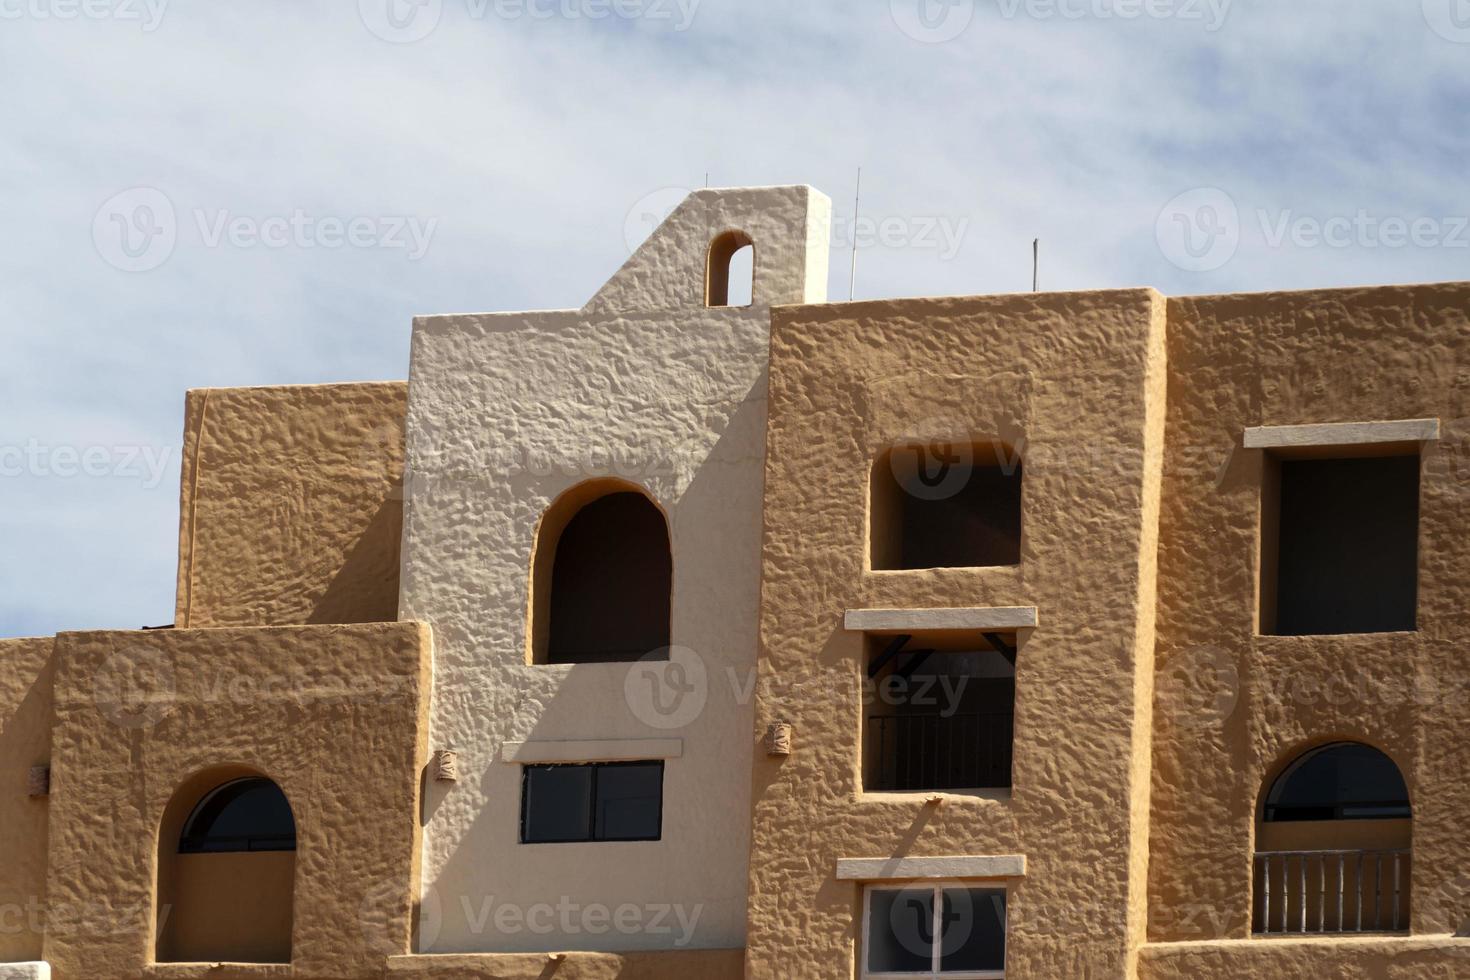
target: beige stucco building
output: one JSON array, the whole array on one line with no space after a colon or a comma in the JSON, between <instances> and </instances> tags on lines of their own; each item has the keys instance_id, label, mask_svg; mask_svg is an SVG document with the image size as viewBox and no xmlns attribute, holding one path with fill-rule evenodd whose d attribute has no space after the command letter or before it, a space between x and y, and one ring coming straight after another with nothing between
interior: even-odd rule
<instances>
[{"instance_id":1,"label":"beige stucco building","mask_svg":"<svg viewBox=\"0 0 1470 980\"><path fill-rule=\"evenodd\" d=\"M696 191L581 310L417 318L407 382L191 391L186 399L177 606L172 627L0 641L0 980L16 978L825 978L1452 978L1470 975L1469 674L1457 647L1470 570L1470 283L1169 299L1149 289L826 303L829 201L808 187Z\"/></svg>"}]
</instances>

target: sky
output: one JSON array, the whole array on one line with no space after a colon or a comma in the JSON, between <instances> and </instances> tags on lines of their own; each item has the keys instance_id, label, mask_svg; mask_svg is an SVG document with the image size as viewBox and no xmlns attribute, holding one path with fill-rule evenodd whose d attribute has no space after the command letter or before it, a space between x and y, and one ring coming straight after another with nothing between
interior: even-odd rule
<instances>
[{"instance_id":1,"label":"sky","mask_svg":"<svg viewBox=\"0 0 1470 980\"><path fill-rule=\"evenodd\" d=\"M847 298L851 249L857 248L856 298L1008 292L1031 288L1032 240L1039 238L1041 289L1153 286L1170 295L1470 279L1470 0L345 0L208 4L163 0L0 0L0 548L0 637L163 624L173 619L183 394L189 388L405 378L413 314L580 307L690 187L808 183L834 199L831 299ZM854 222L854 182L862 167L862 206Z\"/></svg>"}]
</instances>

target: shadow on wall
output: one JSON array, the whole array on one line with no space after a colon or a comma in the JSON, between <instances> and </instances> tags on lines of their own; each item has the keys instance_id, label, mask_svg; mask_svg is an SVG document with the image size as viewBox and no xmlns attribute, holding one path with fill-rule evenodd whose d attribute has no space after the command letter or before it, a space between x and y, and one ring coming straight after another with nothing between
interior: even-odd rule
<instances>
[{"instance_id":1,"label":"shadow on wall","mask_svg":"<svg viewBox=\"0 0 1470 980\"><path fill-rule=\"evenodd\" d=\"M340 570L336 573L306 621L307 625L397 621L403 504L401 482L382 503L365 530L353 546Z\"/></svg>"}]
</instances>

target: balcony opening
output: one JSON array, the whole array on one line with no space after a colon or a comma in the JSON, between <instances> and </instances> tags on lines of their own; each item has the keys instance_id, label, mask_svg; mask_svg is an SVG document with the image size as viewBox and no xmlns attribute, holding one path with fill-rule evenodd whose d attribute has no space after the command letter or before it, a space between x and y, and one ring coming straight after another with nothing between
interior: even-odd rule
<instances>
[{"instance_id":1,"label":"balcony opening","mask_svg":"<svg viewBox=\"0 0 1470 980\"><path fill-rule=\"evenodd\" d=\"M864 715L863 756L864 790L881 792L1006 789L1011 788L1015 685L1016 641L1015 633L936 632L927 634L868 635Z\"/></svg>"},{"instance_id":2,"label":"balcony opening","mask_svg":"<svg viewBox=\"0 0 1470 980\"><path fill-rule=\"evenodd\" d=\"M1395 762L1378 750L1360 743L1339 742L1317 747L1295 758L1271 783L1260 806L1253 883L1253 931L1258 934L1311 933L1407 932L1411 913L1411 807L1405 782Z\"/></svg>"},{"instance_id":3,"label":"balcony opening","mask_svg":"<svg viewBox=\"0 0 1470 980\"><path fill-rule=\"evenodd\" d=\"M1416 454L1378 457L1336 458L1266 458L1262 510L1261 626L1263 634L1304 635L1413 631L1416 626L1420 457Z\"/></svg>"},{"instance_id":4,"label":"balcony opening","mask_svg":"<svg viewBox=\"0 0 1470 980\"><path fill-rule=\"evenodd\" d=\"M743 231L732 230L717 236L711 243L707 256L705 301L708 307L744 307L752 304L754 292L755 256L753 240Z\"/></svg>"},{"instance_id":5,"label":"balcony opening","mask_svg":"<svg viewBox=\"0 0 1470 980\"><path fill-rule=\"evenodd\" d=\"M640 487L617 480L597 480L577 486L556 501L543 518L538 533L532 580L532 662L554 664L626 662L642 659L667 659L670 636L672 561L668 524L662 511Z\"/></svg>"},{"instance_id":6,"label":"balcony opening","mask_svg":"<svg viewBox=\"0 0 1470 980\"><path fill-rule=\"evenodd\" d=\"M270 779L237 766L201 773L182 786L166 809L159 840L158 928L156 958L157 962L215 962L290 963L297 832L291 807L280 787Z\"/></svg>"},{"instance_id":7,"label":"balcony opening","mask_svg":"<svg viewBox=\"0 0 1470 980\"><path fill-rule=\"evenodd\" d=\"M870 567L875 570L901 570L1018 565L1020 561L1022 461L1017 453L1003 444L930 442L899 445L879 456L874 465L870 484Z\"/></svg>"}]
</instances>

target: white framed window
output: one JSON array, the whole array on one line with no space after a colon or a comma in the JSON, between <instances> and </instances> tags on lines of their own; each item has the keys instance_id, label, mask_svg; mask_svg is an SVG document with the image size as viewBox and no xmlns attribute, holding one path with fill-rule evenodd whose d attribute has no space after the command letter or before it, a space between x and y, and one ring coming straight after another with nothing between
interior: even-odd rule
<instances>
[{"instance_id":1,"label":"white framed window","mask_svg":"<svg viewBox=\"0 0 1470 980\"><path fill-rule=\"evenodd\" d=\"M942 978L946 980L992 980L1005 977L1006 888L997 884L969 886L951 882L931 885L917 883L868 887L864 892L862 956L862 980L885 980L903 978Z\"/></svg>"}]
</instances>

